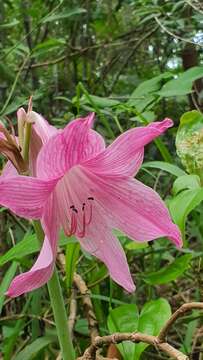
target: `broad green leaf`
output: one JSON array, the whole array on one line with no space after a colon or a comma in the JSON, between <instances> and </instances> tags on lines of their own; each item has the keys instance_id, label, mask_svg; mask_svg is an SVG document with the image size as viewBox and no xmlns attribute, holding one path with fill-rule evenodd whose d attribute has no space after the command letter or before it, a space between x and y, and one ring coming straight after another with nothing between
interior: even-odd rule
<instances>
[{"instance_id":1,"label":"broad green leaf","mask_svg":"<svg viewBox=\"0 0 203 360\"><path fill-rule=\"evenodd\" d=\"M46 347L53 342L53 338L45 337L41 337L37 339L30 344L26 346L23 350L19 352L15 358L15 360L30 360L34 359L41 350Z\"/></svg>"},{"instance_id":2,"label":"broad green leaf","mask_svg":"<svg viewBox=\"0 0 203 360\"><path fill-rule=\"evenodd\" d=\"M162 89L157 93L163 97L167 97L174 96L184 95L188 94L192 92L192 86L194 81L200 78L202 78L203 74L203 66L197 66L199 67L194 67L190 69L179 75L180 76L176 79L171 80L165 84L162 88Z\"/></svg>"},{"instance_id":3,"label":"broad green leaf","mask_svg":"<svg viewBox=\"0 0 203 360\"><path fill-rule=\"evenodd\" d=\"M179 227L182 232L182 233L184 237L185 223L186 219L189 213L196 207L200 204L203 199L203 188L196 188L198 189L187 190L183 191L171 199L168 200L168 204L171 215L174 221Z\"/></svg>"},{"instance_id":4,"label":"broad green leaf","mask_svg":"<svg viewBox=\"0 0 203 360\"><path fill-rule=\"evenodd\" d=\"M158 298L160 299L150 301L146 303L142 309L139 319L138 331L146 334L151 335L157 336L159 333L161 329L170 317L171 315L171 310L170 305L167 300L166 300L162 298ZM135 345L135 350L133 360L139 360L141 355L145 349L149 346L148 344L140 343Z\"/></svg>"},{"instance_id":5,"label":"broad green leaf","mask_svg":"<svg viewBox=\"0 0 203 360\"><path fill-rule=\"evenodd\" d=\"M156 168L170 173L171 174L176 176L177 177L185 175L187 175L182 169L175 165L162 161L152 161L148 162L145 162L142 166L142 168Z\"/></svg>"},{"instance_id":6,"label":"broad green leaf","mask_svg":"<svg viewBox=\"0 0 203 360\"><path fill-rule=\"evenodd\" d=\"M181 256L176 259L170 264L164 267L160 270L156 272L152 272L143 276L146 283L153 285L161 284L165 284L175 280L179 277L189 268L191 259L192 259L192 254L186 254L182 256Z\"/></svg>"},{"instance_id":7,"label":"broad green leaf","mask_svg":"<svg viewBox=\"0 0 203 360\"><path fill-rule=\"evenodd\" d=\"M128 304L120 306L110 311L108 318L108 326L110 333L119 332L140 332L151 335L159 335L160 330L171 315L171 311L169 303L165 299L161 298L156 300L148 302L144 305L142 309L140 315L135 304ZM118 345L117 345L124 359L125 360L138 360L140 356L145 349L148 345L143 343L135 344L128 342L124 342Z\"/></svg>"},{"instance_id":8,"label":"broad green leaf","mask_svg":"<svg viewBox=\"0 0 203 360\"><path fill-rule=\"evenodd\" d=\"M43 21L43 23L45 23L49 22L62 20L73 16L79 15L83 13L86 13L86 9L82 8L77 8L70 11L68 11L61 13L63 12L53 15L47 16Z\"/></svg>"},{"instance_id":9,"label":"broad green leaf","mask_svg":"<svg viewBox=\"0 0 203 360\"><path fill-rule=\"evenodd\" d=\"M157 91L161 89L162 82L166 80L164 79L168 79L172 77L171 73L167 72L166 72L162 74L145 81L138 85L136 89L134 90L126 104L129 106L131 106L135 107L137 111L142 112L147 108L148 108L148 110L157 98L157 94L156 96Z\"/></svg>"},{"instance_id":10,"label":"broad green leaf","mask_svg":"<svg viewBox=\"0 0 203 360\"><path fill-rule=\"evenodd\" d=\"M3 279L0 285L0 315L2 310L5 298L5 294L8 289L9 286L16 272L18 264L17 262L13 262L8 269L4 275Z\"/></svg>"},{"instance_id":11,"label":"broad green leaf","mask_svg":"<svg viewBox=\"0 0 203 360\"><path fill-rule=\"evenodd\" d=\"M172 191L173 194L176 195L183 190L188 189L198 189L201 187L200 178L196 175L184 175L179 177L174 181Z\"/></svg>"},{"instance_id":12,"label":"broad green leaf","mask_svg":"<svg viewBox=\"0 0 203 360\"><path fill-rule=\"evenodd\" d=\"M162 83L163 79L167 79L172 77L172 75L170 72L166 72L159 75L157 76L145 81L141 82L133 92L131 95L130 99L128 100L128 104L130 104L133 97L134 98L135 98L139 96L146 96L146 94L153 93L157 91L161 86L161 81Z\"/></svg>"},{"instance_id":13,"label":"broad green leaf","mask_svg":"<svg viewBox=\"0 0 203 360\"><path fill-rule=\"evenodd\" d=\"M129 304L127 305L122 305L110 311L107 322L110 333L121 332L138 332L139 313L138 310L137 306L134 304ZM124 360L132 360L135 349L135 345L131 342L124 342L120 344L119 343L118 347L121 353L124 358Z\"/></svg>"}]
</instances>

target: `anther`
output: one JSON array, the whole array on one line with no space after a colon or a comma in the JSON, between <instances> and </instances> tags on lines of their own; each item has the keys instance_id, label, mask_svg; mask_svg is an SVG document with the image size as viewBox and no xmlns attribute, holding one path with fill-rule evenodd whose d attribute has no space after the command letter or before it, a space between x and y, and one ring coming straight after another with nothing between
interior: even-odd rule
<instances>
[{"instance_id":1,"label":"anther","mask_svg":"<svg viewBox=\"0 0 203 360\"><path fill-rule=\"evenodd\" d=\"M94 198L92 197L88 197L88 200L94 200Z\"/></svg>"},{"instance_id":2,"label":"anther","mask_svg":"<svg viewBox=\"0 0 203 360\"><path fill-rule=\"evenodd\" d=\"M75 207L76 206L72 205L71 204L70 209L74 209Z\"/></svg>"},{"instance_id":3,"label":"anther","mask_svg":"<svg viewBox=\"0 0 203 360\"><path fill-rule=\"evenodd\" d=\"M76 213L78 213L78 210L74 207L71 209Z\"/></svg>"},{"instance_id":4,"label":"anther","mask_svg":"<svg viewBox=\"0 0 203 360\"><path fill-rule=\"evenodd\" d=\"M85 207L86 204L84 202L82 206L82 211L84 211Z\"/></svg>"}]
</instances>

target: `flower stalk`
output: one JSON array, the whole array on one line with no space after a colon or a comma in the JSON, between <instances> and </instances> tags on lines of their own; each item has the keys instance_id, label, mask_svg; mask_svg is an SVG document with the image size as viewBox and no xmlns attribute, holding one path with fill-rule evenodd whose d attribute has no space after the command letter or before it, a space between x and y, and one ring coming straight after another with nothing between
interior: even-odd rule
<instances>
[{"instance_id":1,"label":"flower stalk","mask_svg":"<svg viewBox=\"0 0 203 360\"><path fill-rule=\"evenodd\" d=\"M52 277L47 284L52 307L56 326L57 333L63 360L75 360L75 354L68 326L68 320L60 284L58 274L55 268ZM23 142L23 157L26 162L30 161L29 160L29 150L30 142L32 127L32 123L26 122L25 126L25 130ZM40 243L42 243L44 236L44 232L41 225L40 221L34 221L33 223L37 237Z\"/></svg>"},{"instance_id":2,"label":"flower stalk","mask_svg":"<svg viewBox=\"0 0 203 360\"><path fill-rule=\"evenodd\" d=\"M75 360L75 353L68 326L68 320L66 311L63 299L62 291L59 280L58 274L56 269L55 269L51 278L48 283L48 289L55 320L56 328L62 355L63 360ZM36 234L38 239L41 244L44 238L44 233L40 221L34 221L33 223Z\"/></svg>"}]
</instances>

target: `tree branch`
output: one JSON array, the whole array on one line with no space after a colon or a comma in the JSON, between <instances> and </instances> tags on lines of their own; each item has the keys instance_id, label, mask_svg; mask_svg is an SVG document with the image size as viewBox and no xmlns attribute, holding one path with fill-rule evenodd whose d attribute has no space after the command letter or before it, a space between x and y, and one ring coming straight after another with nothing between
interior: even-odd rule
<instances>
[{"instance_id":1,"label":"tree branch","mask_svg":"<svg viewBox=\"0 0 203 360\"><path fill-rule=\"evenodd\" d=\"M174 313L161 330L159 335L155 336L139 333L117 333L107 336L100 337L98 336L93 340L91 345L86 349L82 357L80 357L76 360L94 360L98 359L97 355L97 351L104 346L112 344L116 344L120 343L124 341L130 341L134 343L144 342L162 351L168 355L172 358L178 360L189 360L189 357L173 347L169 343L165 341L165 339L170 329L176 320L187 312L193 309L198 309L203 310L203 303L197 302L191 302L193 303L184 304Z\"/></svg>"},{"instance_id":2,"label":"tree branch","mask_svg":"<svg viewBox=\"0 0 203 360\"><path fill-rule=\"evenodd\" d=\"M166 323L165 325L160 332L158 337L159 339L159 341L165 341L167 335L174 322L179 318L185 314L185 313L194 309L198 309L203 310L203 303L199 302L193 302L191 303L183 304L171 317Z\"/></svg>"}]
</instances>

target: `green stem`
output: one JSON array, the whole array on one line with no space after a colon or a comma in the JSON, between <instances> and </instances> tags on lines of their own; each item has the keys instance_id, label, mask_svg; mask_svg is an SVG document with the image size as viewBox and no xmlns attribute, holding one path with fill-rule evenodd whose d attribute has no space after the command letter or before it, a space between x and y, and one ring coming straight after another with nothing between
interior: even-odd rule
<instances>
[{"instance_id":1,"label":"green stem","mask_svg":"<svg viewBox=\"0 0 203 360\"><path fill-rule=\"evenodd\" d=\"M63 360L75 360L75 353L72 342L68 326L68 320L66 311L63 299L62 291L59 280L58 274L56 269L55 269L51 278L48 283L48 289L51 301L52 308L53 310L57 333L62 354ZM39 221L34 221L33 223L38 240L39 240L41 243L44 237L44 233L41 225Z\"/></svg>"},{"instance_id":2,"label":"green stem","mask_svg":"<svg viewBox=\"0 0 203 360\"><path fill-rule=\"evenodd\" d=\"M48 283L48 288L55 320L58 338L59 340L63 360L74 360L75 358L75 354L70 334L69 332L67 315L63 299L62 291L61 288L57 271L55 269L51 278Z\"/></svg>"},{"instance_id":3,"label":"green stem","mask_svg":"<svg viewBox=\"0 0 203 360\"><path fill-rule=\"evenodd\" d=\"M32 123L30 123L26 122L25 125L25 132L23 144L23 149L22 154L25 161L26 162L30 161L29 160L29 151L31 135Z\"/></svg>"}]
</instances>

